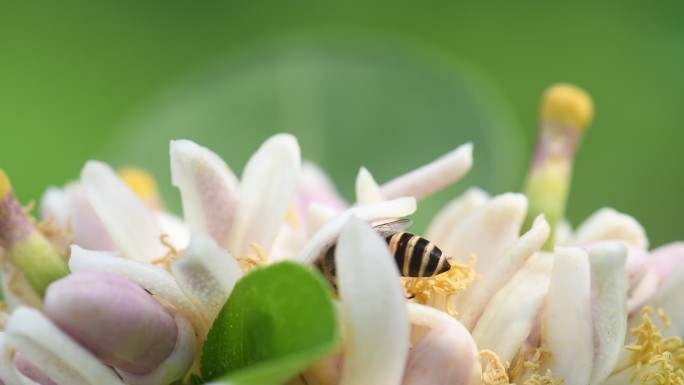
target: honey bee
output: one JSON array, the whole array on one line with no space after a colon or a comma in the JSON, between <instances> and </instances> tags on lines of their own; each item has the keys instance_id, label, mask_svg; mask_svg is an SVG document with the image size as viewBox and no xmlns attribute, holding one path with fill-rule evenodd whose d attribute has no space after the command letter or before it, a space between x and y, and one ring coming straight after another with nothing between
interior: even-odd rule
<instances>
[{"instance_id":1,"label":"honey bee","mask_svg":"<svg viewBox=\"0 0 684 385\"><path fill-rule=\"evenodd\" d=\"M386 241L391 253L394 257L401 275L405 277L431 277L448 271L451 267L446 257L440 249L426 238L410 233L402 231L412 223L410 219L404 218L374 226L374 229L380 233ZM332 244L321 258L317 260L315 264L331 283L336 286L336 277L334 256L335 252L335 244Z\"/></svg>"}]
</instances>

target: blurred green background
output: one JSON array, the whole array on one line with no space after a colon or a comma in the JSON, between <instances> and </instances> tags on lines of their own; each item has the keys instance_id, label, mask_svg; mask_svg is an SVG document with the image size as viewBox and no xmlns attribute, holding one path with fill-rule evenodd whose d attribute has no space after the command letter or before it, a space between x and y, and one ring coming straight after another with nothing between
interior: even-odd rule
<instances>
[{"instance_id":1,"label":"blurred green background","mask_svg":"<svg viewBox=\"0 0 684 385\"><path fill-rule=\"evenodd\" d=\"M582 86L593 95L597 110L595 122L579 152L568 211L574 225L598 208L608 205L635 216L646 228L653 246L682 237L683 194L682 105L684 98L684 6L680 3L595 2L577 3L533 2L421 2L397 0L385 1L310 2L306 1L154 2L69 3L1 2L0 12L0 166L8 172L22 201L37 200L46 187L75 179L86 159L98 158L119 166L135 163L155 170L163 186L168 186L168 138L192 138L221 154L238 173L250 155L267 136L282 130L298 134L305 158L313 159L333 175L342 193L351 199L356 170L365 164L380 183L433 159L467 140L475 143L476 167L464 183L421 203L420 228L435 210L468 185L477 184L495 193L520 189L536 133L538 100L544 88L564 80ZM178 209L178 193L169 188L164 192L171 207Z\"/></svg>"}]
</instances>

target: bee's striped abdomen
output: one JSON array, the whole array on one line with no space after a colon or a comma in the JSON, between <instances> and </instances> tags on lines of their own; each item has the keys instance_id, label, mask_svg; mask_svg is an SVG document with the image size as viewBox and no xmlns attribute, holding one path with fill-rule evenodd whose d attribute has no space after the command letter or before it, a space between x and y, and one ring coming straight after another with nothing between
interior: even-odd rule
<instances>
[{"instance_id":1,"label":"bee's striped abdomen","mask_svg":"<svg viewBox=\"0 0 684 385\"><path fill-rule=\"evenodd\" d=\"M427 277L437 275L450 269L450 265L439 248L425 238L409 233L403 232L399 232L385 238L395 259L402 276L409 277Z\"/></svg>"}]
</instances>

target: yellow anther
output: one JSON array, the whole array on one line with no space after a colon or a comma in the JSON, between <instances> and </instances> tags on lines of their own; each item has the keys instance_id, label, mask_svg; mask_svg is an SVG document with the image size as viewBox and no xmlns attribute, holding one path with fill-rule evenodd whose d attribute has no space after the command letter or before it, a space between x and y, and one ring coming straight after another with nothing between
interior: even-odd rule
<instances>
[{"instance_id":1,"label":"yellow anther","mask_svg":"<svg viewBox=\"0 0 684 385\"><path fill-rule=\"evenodd\" d=\"M675 384L684 385L684 343L680 337L664 337L660 329L652 319L651 315L655 310L647 306L642 309L642 324L629 331L637 340L631 345L625 347L632 352L629 363L633 370L631 378L632 382L639 377L643 384ZM658 309L657 313L665 329L670 326L670 320L662 309Z\"/></svg>"},{"instance_id":2,"label":"yellow anther","mask_svg":"<svg viewBox=\"0 0 684 385\"><path fill-rule=\"evenodd\" d=\"M154 264L163 268L169 271L171 264L180 258L183 252L175 248L175 247L169 240L169 234L161 234L159 239L163 246L168 249L167 253L162 257L158 259L153 262Z\"/></svg>"},{"instance_id":3,"label":"yellow anther","mask_svg":"<svg viewBox=\"0 0 684 385\"><path fill-rule=\"evenodd\" d=\"M452 260L448 261L452 265L450 270L436 276L420 278L403 278L403 282L407 295L419 303L424 304L428 303L429 299L435 294L445 295L446 309L449 314L453 315L457 315L457 311L451 308L453 296L466 290L471 285L473 281L480 277L475 272L474 266L476 262L476 255L471 255L470 262L466 264L459 264Z\"/></svg>"},{"instance_id":4,"label":"yellow anther","mask_svg":"<svg viewBox=\"0 0 684 385\"><path fill-rule=\"evenodd\" d=\"M250 243L250 247L254 250L255 254L254 255L250 254L245 256L238 256L237 258L243 271L245 273L261 266L268 260L268 255L259 244L254 243Z\"/></svg>"},{"instance_id":5,"label":"yellow anther","mask_svg":"<svg viewBox=\"0 0 684 385\"><path fill-rule=\"evenodd\" d=\"M5 170L0 169L0 202L4 200L8 193L12 191L12 187L9 178L5 172L3 171Z\"/></svg>"},{"instance_id":6,"label":"yellow anther","mask_svg":"<svg viewBox=\"0 0 684 385\"><path fill-rule=\"evenodd\" d=\"M482 374L482 385L507 385L511 384L506 370L506 365L502 363L496 353L487 349L479 351L480 358L487 360L488 364L484 366L484 370Z\"/></svg>"},{"instance_id":7,"label":"yellow anther","mask_svg":"<svg viewBox=\"0 0 684 385\"><path fill-rule=\"evenodd\" d=\"M541 108L541 120L554 122L571 126L583 131L590 125L593 118L593 101L587 92L578 87L568 84L557 84L548 88L543 97Z\"/></svg>"},{"instance_id":8,"label":"yellow anther","mask_svg":"<svg viewBox=\"0 0 684 385\"><path fill-rule=\"evenodd\" d=\"M149 205L154 208L161 208L161 199L155 178L148 172L142 169L133 167L128 167L118 170L119 175L127 186L128 186L142 199Z\"/></svg>"}]
</instances>

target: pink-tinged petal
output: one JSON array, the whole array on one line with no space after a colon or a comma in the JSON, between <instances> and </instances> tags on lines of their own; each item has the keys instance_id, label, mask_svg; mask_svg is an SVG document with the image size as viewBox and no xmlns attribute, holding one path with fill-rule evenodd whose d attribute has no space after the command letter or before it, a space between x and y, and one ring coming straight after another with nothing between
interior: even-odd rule
<instances>
[{"instance_id":1,"label":"pink-tinged petal","mask_svg":"<svg viewBox=\"0 0 684 385\"><path fill-rule=\"evenodd\" d=\"M167 250L163 246L160 240L162 232L157 223L153 213L145 204L119 177L108 165L95 161L88 161L81 174L81 181L89 202L100 219L120 252L126 257L143 261L153 261L164 256Z\"/></svg>"},{"instance_id":2,"label":"pink-tinged petal","mask_svg":"<svg viewBox=\"0 0 684 385\"><path fill-rule=\"evenodd\" d=\"M594 213L588 218L578 227L570 244L577 245L583 245L605 240L612 241L623 241L632 246L642 249L648 249L648 240L642 226L632 217L628 215L620 213L611 208L602 208Z\"/></svg>"},{"instance_id":3,"label":"pink-tinged petal","mask_svg":"<svg viewBox=\"0 0 684 385\"><path fill-rule=\"evenodd\" d=\"M233 214L231 228L225 245L228 250L235 255L241 256L255 254L250 244L255 243L262 247L265 252L269 252L284 221L288 210L293 201L298 184L300 166L300 151L298 143L292 135L286 134L278 134L266 140L248 162L245 167L239 188L238 197L238 204Z\"/></svg>"},{"instance_id":4,"label":"pink-tinged petal","mask_svg":"<svg viewBox=\"0 0 684 385\"><path fill-rule=\"evenodd\" d=\"M384 240L363 220L351 217L342 229L336 251L336 266L345 334L344 341L344 364L340 381L340 385L363 384L400 385L407 357L409 344L409 326L405 295L399 279L399 272Z\"/></svg>"},{"instance_id":5,"label":"pink-tinged petal","mask_svg":"<svg viewBox=\"0 0 684 385\"><path fill-rule=\"evenodd\" d=\"M227 237L231 224L231 217L236 204L238 184L237 178L223 160L213 152L208 149L188 140L172 140L170 146L170 151L172 182L181 192L184 217L192 232L200 232L208 234L219 242L223 242Z\"/></svg>"},{"instance_id":6,"label":"pink-tinged petal","mask_svg":"<svg viewBox=\"0 0 684 385\"><path fill-rule=\"evenodd\" d=\"M502 287L490 301L472 332L473 337L479 349L488 349L494 351L502 362L511 362L532 331L538 314L544 303L548 288L553 264L553 255L546 253L537 253L521 268L517 272L506 285Z\"/></svg>"},{"instance_id":7,"label":"pink-tinged petal","mask_svg":"<svg viewBox=\"0 0 684 385\"><path fill-rule=\"evenodd\" d=\"M531 257L538 252L549 236L550 227L543 215L539 215L534 221L531 229L523 235L505 252L501 256L496 264L492 266L490 270L479 279L473 282L470 288L456 297L456 309L460 312L459 319L468 329L472 330L493 296L502 288L525 263Z\"/></svg>"},{"instance_id":8,"label":"pink-tinged petal","mask_svg":"<svg viewBox=\"0 0 684 385\"><path fill-rule=\"evenodd\" d=\"M238 261L226 251L218 246L212 238L198 232L193 237L189 247L180 259L171 265L171 271L179 286L194 304L207 324L212 324L216 316L223 306L238 279L242 277L243 273Z\"/></svg>"},{"instance_id":9,"label":"pink-tinged petal","mask_svg":"<svg viewBox=\"0 0 684 385\"><path fill-rule=\"evenodd\" d=\"M40 385L58 385L38 369L22 354L17 352L14 356L13 362L18 372L27 378L36 383Z\"/></svg>"},{"instance_id":10,"label":"pink-tinged petal","mask_svg":"<svg viewBox=\"0 0 684 385\"><path fill-rule=\"evenodd\" d=\"M297 196L300 217L305 217L304 213L310 205L315 203L326 206L337 212L343 211L348 205L335 189L334 185L324 172L313 163L304 161L302 165L300 181Z\"/></svg>"},{"instance_id":11,"label":"pink-tinged petal","mask_svg":"<svg viewBox=\"0 0 684 385\"><path fill-rule=\"evenodd\" d=\"M0 333L0 384L5 385L34 385L37 383L21 374L21 373L15 365L14 358L18 354L13 347L7 343L6 333L4 331Z\"/></svg>"},{"instance_id":12,"label":"pink-tinged petal","mask_svg":"<svg viewBox=\"0 0 684 385\"><path fill-rule=\"evenodd\" d=\"M485 205L490 198L487 193L477 188L471 188L457 198L453 200L443 209L436 216L431 223L426 232L427 238L439 245L446 243L452 232L452 229L457 227L460 222L466 218L469 212L478 207Z\"/></svg>"},{"instance_id":13,"label":"pink-tinged petal","mask_svg":"<svg viewBox=\"0 0 684 385\"><path fill-rule=\"evenodd\" d=\"M629 280L625 265L627 254L627 249L622 243L615 243L602 245L589 251L589 259L591 271L591 306L593 313L594 351L590 385L599 385L609 376L617 361L620 353L623 349L623 344L627 329L627 292L629 288Z\"/></svg>"},{"instance_id":14,"label":"pink-tinged petal","mask_svg":"<svg viewBox=\"0 0 684 385\"><path fill-rule=\"evenodd\" d=\"M660 283L659 288L647 304L654 309L663 309L669 318L672 326L662 334L669 336L680 336L684 335L684 306L682 306L682 293L684 293L684 265L681 265L669 275L667 279ZM628 326L631 328L639 324L641 320L638 315L631 318Z\"/></svg>"},{"instance_id":15,"label":"pink-tinged petal","mask_svg":"<svg viewBox=\"0 0 684 385\"><path fill-rule=\"evenodd\" d=\"M327 248L333 243L340 233L342 228L353 215L368 222L375 222L384 219L405 217L416 211L416 202L414 198L406 197L374 204L354 206L348 209L324 225L309 241L304 247L298 256L296 260L303 263L311 264L324 253Z\"/></svg>"},{"instance_id":16,"label":"pink-tinged petal","mask_svg":"<svg viewBox=\"0 0 684 385\"><path fill-rule=\"evenodd\" d=\"M152 372L142 375L138 375L119 370L116 371L131 385L153 385L177 383L177 381L186 374L192 365L195 358L196 344L196 340L194 330L192 326L187 320L179 316L173 317L178 327L178 338L171 355L154 370Z\"/></svg>"},{"instance_id":17,"label":"pink-tinged petal","mask_svg":"<svg viewBox=\"0 0 684 385\"><path fill-rule=\"evenodd\" d=\"M684 242L679 241L661 246L652 251L650 261L650 263L659 278L659 282L664 282L671 274L682 266L684 266Z\"/></svg>"},{"instance_id":18,"label":"pink-tinged petal","mask_svg":"<svg viewBox=\"0 0 684 385\"><path fill-rule=\"evenodd\" d=\"M644 270L644 274L642 274L641 280L637 282L634 286L630 286L628 293L627 306L627 310L629 315L635 314L639 312L653 296L657 292L659 284L659 279L658 275L652 267L648 266Z\"/></svg>"},{"instance_id":19,"label":"pink-tinged petal","mask_svg":"<svg viewBox=\"0 0 684 385\"><path fill-rule=\"evenodd\" d=\"M181 289L172 275L167 271L159 267L146 263L119 257L111 253L86 250L74 245L71 250L71 256L69 262L69 266L72 272L87 271L97 271L117 274L136 283L154 295L157 300L178 311L192 323L198 336L205 336L211 324L206 323L193 303Z\"/></svg>"},{"instance_id":20,"label":"pink-tinged petal","mask_svg":"<svg viewBox=\"0 0 684 385\"><path fill-rule=\"evenodd\" d=\"M435 193L456 182L469 171L473 163L472 154L473 147L471 143L466 143L430 163L423 166L413 171L403 175L385 184L381 188L382 195L387 199L392 199L403 196L412 196L419 200Z\"/></svg>"},{"instance_id":21,"label":"pink-tinged petal","mask_svg":"<svg viewBox=\"0 0 684 385\"><path fill-rule=\"evenodd\" d=\"M116 274L97 272L78 272L54 282L49 286L45 299L45 314L65 332L108 365L135 374L146 374L158 367L172 352L178 335L178 329L172 315L140 286Z\"/></svg>"},{"instance_id":22,"label":"pink-tinged petal","mask_svg":"<svg viewBox=\"0 0 684 385\"><path fill-rule=\"evenodd\" d=\"M468 261L470 255L475 254L477 258L476 270L480 273L487 273L490 267L497 263L502 253L518 239L527 208L527 200L522 194L512 193L507 193L495 197L482 206L470 211L465 218L452 228L447 238L439 246L448 256L464 262Z\"/></svg>"},{"instance_id":23,"label":"pink-tinged petal","mask_svg":"<svg viewBox=\"0 0 684 385\"><path fill-rule=\"evenodd\" d=\"M590 382L594 352L591 298L590 265L588 255L584 249L573 247L560 247L555 248L554 262L542 324L542 345L548 348L552 353L548 366L555 375L564 378L564 385L586 385Z\"/></svg>"},{"instance_id":24,"label":"pink-tinged petal","mask_svg":"<svg viewBox=\"0 0 684 385\"><path fill-rule=\"evenodd\" d=\"M379 186L370 172L365 167L361 167L357 175L355 186L356 194L356 200L358 204L367 204L380 202L385 200L380 190Z\"/></svg>"},{"instance_id":25,"label":"pink-tinged petal","mask_svg":"<svg viewBox=\"0 0 684 385\"><path fill-rule=\"evenodd\" d=\"M478 356L478 349L473 339L467 329L455 319L445 313L430 307L413 303L409 303L407 307L411 323L429 327L430 331L410 350L404 378L402 385L421 385L425 384L436 385L442 384L456 385L481 384L481 368Z\"/></svg>"},{"instance_id":26,"label":"pink-tinged petal","mask_svg":"<svg viewBox=\"0 0 684 385\"><path fill-rule=\"evenodd\" d=\"M80 184L72 183L65 187L65 189L68 199L68 207L70 215L68 225L72 232L73 242L85 248L100 250L116 250L116 247L103 223L94 210L88 200L85 190Z\"/></svg>"},{"instance_id":27,"label":"pink-tinged petal","mask_svg":"<svg viewBox=\"0 0 684 385\"><path fill-rule=\"evenodd\" d=\"M6 345L28 357L36 368L58 384L81 385L103 384L110 385L125 385L114 372L93 355L74 341L38 311L30 308L20 307L15 310L10 319L6 331Z\"/></svg>"}]
</instances>

